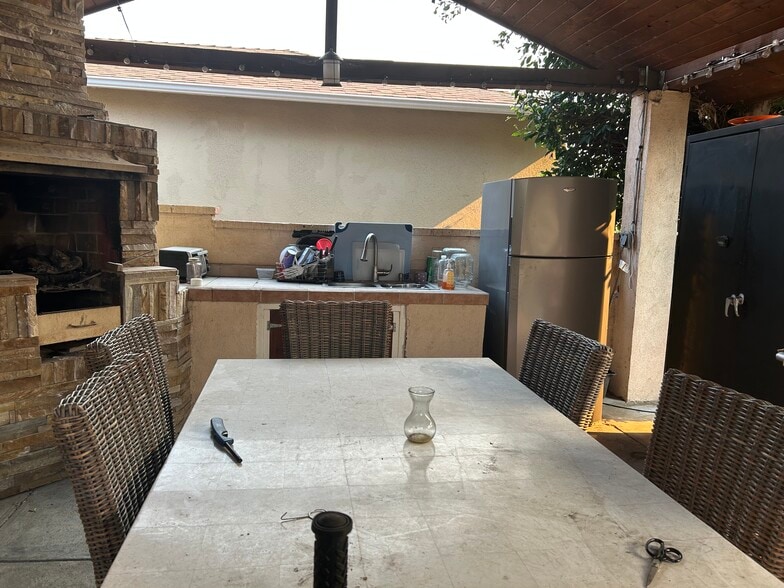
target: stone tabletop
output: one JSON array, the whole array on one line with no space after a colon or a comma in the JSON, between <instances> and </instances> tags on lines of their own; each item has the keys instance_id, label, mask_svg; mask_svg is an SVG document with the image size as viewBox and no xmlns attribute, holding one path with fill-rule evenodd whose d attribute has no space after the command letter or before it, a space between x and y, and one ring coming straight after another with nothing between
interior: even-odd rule
<instances>
[{"instance_id":1,"label":"stone tabletop","mask_svg":"<svg viewBox=\"0 0 784 588\"><path fill-rule=\"evenodd\" d=\"M488 359L379 359L371 360L219 360L105 581L105 587L254 586L312 586L313 534L308 520L280 523L281 514L302 515L316 508L342 511L353 517L354 529L349 537L349 587L499 587L644 586L650 560L643 549L646 539L657 536L683 552L683 562L663 565L656 579L657 586L780 586L780 582ZM421 445L408 443L401 430L411 405L406 389L413 385L427 385L437 390L430 409L439 429L433 442ZM211 443L209 419L220 415L244 460L239 466Z\"/></svg>"},{"instance_id":2,"label":"stone tabletop","mask_svg":"<svg viewBox=\"0 0 784 588\"><path fill-rule=\"evenodd\" d=\"M185 286L188 290L188 299L192 301L212 301L278 303L285 299L310 300L385 300L393 304L445 304L468 305L486 305L488 301L488 293L473 287L452 290L430 289L408 289L380 288L372 286L360 287L345 287L293 282L282 282L272 279L238 278L234 277L205 277L200 287Z\"/></svg>"}]
</instances>

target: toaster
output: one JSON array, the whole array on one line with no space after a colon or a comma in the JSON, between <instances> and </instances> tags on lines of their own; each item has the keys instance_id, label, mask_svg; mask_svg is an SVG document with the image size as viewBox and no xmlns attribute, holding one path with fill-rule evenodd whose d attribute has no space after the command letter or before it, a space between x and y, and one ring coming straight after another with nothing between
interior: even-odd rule
<instances>
[{"instance_id":1,"label":"toaster","mask_svg":"<svg viewBox=\"0 0 784 588\"><path fill-rule=\"evenodd\" d=\"M171 247L161 248L159 252L161 266L172 267L178 270L180 282L185 282L188 278L187 270L188 264L191 260L196 260L201 272L194 276L189 277L202 277L207 274L209 267L207 255L208 251L204 249L196 247L180 247Z\"/></svg>"}]
</instances>

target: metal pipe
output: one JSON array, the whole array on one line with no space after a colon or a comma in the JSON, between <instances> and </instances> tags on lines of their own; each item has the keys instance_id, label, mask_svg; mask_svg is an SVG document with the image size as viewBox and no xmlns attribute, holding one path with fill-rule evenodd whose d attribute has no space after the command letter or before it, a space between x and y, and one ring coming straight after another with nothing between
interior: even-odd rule
<instances>
[{"instance_id":1,"label":"metal pipe","mask_svg":"<svg viewBox=\"0 0 784 588\"><path fill-rule=\"evenodd\" d=\"M337 20L338 0L326 0L326 19L325 42L325 53L336 52Z\"/></svg>"}]
</instances>

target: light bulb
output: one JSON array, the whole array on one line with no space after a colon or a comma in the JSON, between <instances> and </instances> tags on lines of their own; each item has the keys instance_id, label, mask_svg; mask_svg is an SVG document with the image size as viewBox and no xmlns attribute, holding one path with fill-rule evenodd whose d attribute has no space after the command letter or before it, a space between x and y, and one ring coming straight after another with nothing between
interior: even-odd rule
<instances>
[{"instance_id":1,"label":"light bulb","mask_svg":"<svg viewBox=\"0 0 784 588\"><path fill-rule=\"evenodd\" d=\"M455 85L456 85L454 81L450 81L449 86L451 87L455 87Z\"/></svg>"},{"instance_id":2,"label":"light bulb","mask_svg":"<svg viewBox=\"0 0 784 588\"><path fill-rule=\"evenodd\" d=\"M165 70L170 70L170 67L168 63L164 63L163 68Z\"/></svg>"},{"instance_id":3,"label":"light bulb","mask_svg":"<svg viewBox=\"0 0 784 588\"><path fill-rule=\"evenodd\" d=\"M705 73L705 77L708 78L712 77L713 73L713 69L712 67L708 67Z\"/></svg>"},{"instance_id":4,"label":"light bulb","mask_svg":"<svg viewBox=\"0 0 784 588\"><path fill-rule=\"evenodd\" d=\"M681 80L681 84L685 86L686 85L689 83L689 76L685 74Z\"/></svg>"},{"instance_id":5,"label":"light bulb","mask_svg":"<svg viewBox=\"0 0 784 588\"><path fill-rule=\"evenodd\" d=\"M242 72L243 70L244 72L246 68L245 64L239 64L238 66L238 70Z\"/></svg>"},{"instance_id":6,"label":"light bulb","mask_svg":"<svg viewBox=\"0 0 784 588\"><path fill-rule=\"evenodd\" d=\"M488 86L486 82L482 82L481 84L481 88L483 89L487 89Z\"/></svg>"},{"instance_id":7,"label":"light bulb","mask_svg":"<svg viewBox=\"0 0 784 588\"><path fill-rule=\"evenodd\" d=\"M94 55L94 49L91 47L86 50L87 55L90 56Z\"/></svg>"},{"instance_id":8,"label":"light bulb","mask_svg":"<svg viewBox=\"0 0 784 588\"><path fill-rule=\"evenodd\" d=\"M126 57L123 59L123 63L126 65L129 65L131 62L130 58Z\"/></svg>"},{"instance_id":9,"label":"light bulb","mask_svg":"<svg viewBox=\"0 0 784 588\"><path fill-rule=\"evenodd\" d=\"M737 71L738 70L741 68L741 64L740 59L736 59L733 64L732 67L732 69Z\"/></svg>"},{"instance_id":10,"label":"light bulb","mask_svg":"<svg viewBox=\"0 0 784 588\"><path fill-rule=\"evenodd\" d=\"M761 57L764 58L768 58L772 55L772 51L771 47L765 47L761 53Z\"/></svg>"},{"instance_id":11,"label":"light bulb","mask_svg":"<svg viewBox=\"0 0 784 588\"><path fill-rule=\"evenodd\" d=\"M771 43L771 46L774 47L778 47L780 44L780 40L778 39L773 39Z\"/></svg>"},{"instance_id":12,"label":"light bulb","mask_svg":"<svg viewBox=\"0 0 784 588\"><path fill-rule=\"evenodd\" d=\"M279 70L274 70L273 75L276 77L280 77L281 73Z\"/></svg>"}]
</instances>

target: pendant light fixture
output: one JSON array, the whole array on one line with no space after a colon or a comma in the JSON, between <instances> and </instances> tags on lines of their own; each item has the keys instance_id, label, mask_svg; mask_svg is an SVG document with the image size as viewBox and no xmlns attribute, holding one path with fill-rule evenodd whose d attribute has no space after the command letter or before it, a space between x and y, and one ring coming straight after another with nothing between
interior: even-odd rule
<instances>
[{"instance_id":1,"label":"pendant light fixture","mask_svg":"<svg viewBox=\"0 0 784 588\"><path fill-rule=\"evenodd\" d=\"M321 58L323 69L322 86L341 86L340 77L340 58L336 52L337 18L337 0L326 0L326 19L325 42L325 55Z\"/></svg>"}]
</instances>

